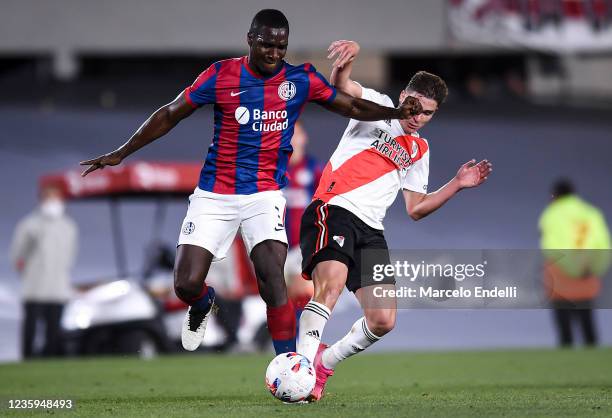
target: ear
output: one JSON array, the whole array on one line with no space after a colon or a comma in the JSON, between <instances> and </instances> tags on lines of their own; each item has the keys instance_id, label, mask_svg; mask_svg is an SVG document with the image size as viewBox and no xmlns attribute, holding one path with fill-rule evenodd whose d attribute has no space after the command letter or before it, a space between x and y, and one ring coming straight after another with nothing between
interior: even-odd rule
<instances>
[{"instance_id":1,"label":"ear","mask_svg":"<svg viewBox=\"0 0 612 418\"><path fill-rule=\"evenodd\" d=\"M252 45L254 37L252 32L248 32L247 35L247 42L250 48Z\"/></svg>"},{"instance_id":2,"label":"ear","mask_svg":"<svg viewBox=\"0 0 612 418\"><path fill-rule=\"evenodd\" d=\"M402 90L399 97L399 103L402 104L405 99L407 95L406 91L404 90Z\"/></svg>"}]
</instances>

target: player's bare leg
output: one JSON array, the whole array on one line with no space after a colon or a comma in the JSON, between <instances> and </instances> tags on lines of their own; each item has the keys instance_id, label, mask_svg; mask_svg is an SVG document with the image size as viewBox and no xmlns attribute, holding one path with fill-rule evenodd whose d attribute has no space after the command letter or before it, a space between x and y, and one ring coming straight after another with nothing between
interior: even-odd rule
<instances>
[{"instance_id":1,"label":"player's bare leg","mask_svg":"<svg viewBox=\"0 0 612 418\"><path fill-rule=\"evenodd\" d=\"M260 295L267 305L267 324L277 354L296 350L295 342L296 338L296 320L293 306L287 296L287 290L284 275L284 266L287 254L287 245L283 242L272 240L266 240L253 247L250 256L254 266Z\"/></svg>"},{"instance_id":2,"label":"player's bare leg","mask_svg":"<svg viewBox=\"0 0 612 418\"><path fill-rule=\"evenodd\" d=\"M184 320L182 332L182 343L185 350L194 351L199 347L203 339L208 319L214 307L214 289L205 285L205 280L213 259L212 253L201 247L188 244L178 245L174 273L174 285L176 296L190 306Z\"/></svg>"}]
</instances>

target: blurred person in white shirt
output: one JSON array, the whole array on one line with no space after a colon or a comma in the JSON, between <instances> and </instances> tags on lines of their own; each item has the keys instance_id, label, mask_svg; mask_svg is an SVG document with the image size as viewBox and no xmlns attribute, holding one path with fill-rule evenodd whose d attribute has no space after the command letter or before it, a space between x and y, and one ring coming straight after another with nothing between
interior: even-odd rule
<instances>
[{"instance_id":1,"label":"blurred person in white shirt","mask_svg":"<svg viewBox=\"0 0 612 418\"><path fill-rule=\"evenodd\" d=\"M40 202L36 209L19 221L14 232L11 250L11 259L22 280L22 294L24 303L23 340L22 351L24 359L35 355L34 339L41 324L44 328L44 345L41 355L46 356L57 356L62 354L60 321L64 305L71 296L70 271L74 264L77 248L78 230L76 224L65 212L65 203L62 191L54 186L46 186L41 189L39 197Z\"/></svg>"}]
</instances>

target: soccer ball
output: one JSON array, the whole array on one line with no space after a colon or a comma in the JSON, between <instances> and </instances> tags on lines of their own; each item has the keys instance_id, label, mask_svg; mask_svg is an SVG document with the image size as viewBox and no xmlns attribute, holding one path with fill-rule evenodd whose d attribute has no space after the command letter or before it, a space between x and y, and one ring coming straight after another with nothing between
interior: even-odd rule
<instances>
[{"instance_id":1,"label":"soccer ball","mask_svg":"<svg viewBox=\"0 0 612 418\"><path fill-rule=\"evenodd\" d=\"M280 354L273 359L268 366L266 372L266 384L272 395L284 402L292 403L303 401L310 394L314 387L316 380L315 369L307 358L300 354L293 352L289 352Z\"/></svg>"}]
</instances>

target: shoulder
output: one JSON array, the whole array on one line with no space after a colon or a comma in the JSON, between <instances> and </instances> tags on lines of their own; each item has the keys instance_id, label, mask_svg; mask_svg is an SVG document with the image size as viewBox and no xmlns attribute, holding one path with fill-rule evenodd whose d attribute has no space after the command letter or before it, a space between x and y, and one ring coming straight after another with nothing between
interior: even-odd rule
<instances>
[{"instance_id":1,"label":"shoulder","mask_svg":"<svg viewBox=\"0 0 612 418\"><path fill-rule=\"evenodd\" d=\"M377 103L383 105L390 107L395 107L394 103L390 97L374 89L366 87L360 84L362 90L362 94L361 98L363 99L372 101Z\"/></svg>"},{"instance_id":2,"label":"shoulder","mask_svg":"<svg viewBox=\"0 0 612 418\"><path fill-rule=\"evenodd\" d=\"M74 219L67 215L66 214L63 218L64 221L67 227L71 229L72 231L76 231L78 230L78 226Z\"/></svg>"},{"instance_id":3,"label":"shoulder","mask_svg":"<svg viewBox=\"0 0 612 418\"><path fill-rule=\"evenodd\" d=\"M428 150L430 149L429 144L427 139L417 136L416 138L416 142L418 143L420 148L422 148L426 150Z\"/></svg>"},{"instance_id":4,"label":"shoulder","mask_svg":"<svg viewBox=\"0 0 612 418\"><path fill-rule=\"evenodd\" d=\"M243 61L244 57L237 58L230 58L221 60L214 62L205 69L201 74L217 74L217 75L228 72L241 66Z\"/></svg>"},{"instance_id":5,"label":"shoulder","mask_svg":"<svg viewBox=\"0 0 612 418\"><path fill-rule=\"evenodd\" d=\"M245 62L245 57L237 57L235 58L230 58L214 62L209 68L214 68L218 73L222 73L228 71L238 68Z\"/></svg>"},{"instance_id":6,"label":"shoulder","mask_svg":"<svg viewBox=\"0 0 612 418\"><path fill-rule=\"evenodd\" d=\"M605 220L605 217L603 211L601 210L596 206L590 203L586 202L585 201L587 209L587 210L591 218L598 221L603 220Z\"/></svg>"},{"instance_id":7,"label":"shoulder","mask_svg":"<svg viewBox=\"0 0 612 418\"><path fill-rule=\"evenodd\" d=\"M36 230L39 226L41 221L40 216L41 216L37 211L33 211L20 219L16 225L15 230L16 233L28 233Z\"/></svg>"},{"instance_id":8,"label":"shoulder","mask_svg":"<svg viewBox=\"0 0 612 418\"><path fill-rule=\"evenodd\" d=\"M296 74L301 73L313 74L317 74L318 72L314 65L312 63L306 62L298 65L294 65L285 61L285 74L292 73Z\"/></svg>"},{"instance_id":9,"label":"shoulder","mask_svg":"<svg viewBox=\"0 0 612 418\"><path fill-rule=\"evenodd\" d=\"M313 64L309 62L306 62L302 64L297 66L292 66L292 67L297 69L303 71L311 73L315 73L318 71L317 70ZM290 64L289 64L287 65L292 65Z\"/></svg>"},{"instance_id":10,"label":"shoulder","mask_svg":"<svg viewBox=\"0 0 612 418\"><path fill-rule=\"evenodd\" d=\"M21 219L18 224L19 225L26 228L33 227L37 225L41 222L42 218L42 216L39 212L38 210L34 210L34 211L28 214Z\"/></svg>"}]
</instances>

